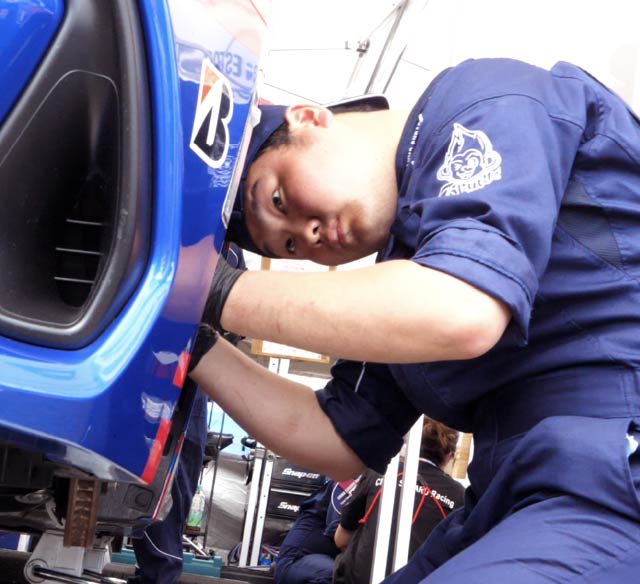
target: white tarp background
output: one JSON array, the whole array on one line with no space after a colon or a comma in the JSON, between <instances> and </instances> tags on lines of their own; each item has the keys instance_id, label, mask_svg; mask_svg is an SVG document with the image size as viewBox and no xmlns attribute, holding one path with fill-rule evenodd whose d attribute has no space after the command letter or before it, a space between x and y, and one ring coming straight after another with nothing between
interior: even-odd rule
<instances>
[{"instance_id":1,"label":"white tarp background","mask_svg":"<svg viewBox=\"0 0 640 584\"><path fill-rule=\"evenodd\" d=\"M387 91L393 106L409 105L441 69L471 57L513 57L548 68L558 60L570 61L585 68L624 97L636 110L640 110L640 35L638 31L640 4L633 0L483 0L411 0L399 31L403 43L408 45ZM357 50L344 48L347 41L351 48L367 37L400 2L387 0L273 0L267 56L264 62L265 82L261 96L275 103L291 103L297 100L327 102L343 97L358 56ZM371 36L371 47L366 57L369 70L362 73L350 93L362 93L389 29L388 24Z\"/></svg>"}]
</instances>

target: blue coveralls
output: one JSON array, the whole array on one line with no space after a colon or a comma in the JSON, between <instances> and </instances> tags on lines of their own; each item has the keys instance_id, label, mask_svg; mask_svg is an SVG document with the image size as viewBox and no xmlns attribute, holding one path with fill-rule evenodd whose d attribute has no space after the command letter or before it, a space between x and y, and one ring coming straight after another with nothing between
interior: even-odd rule
<instances>
[{"instance_id":1,"label":"blue coveralls","mask_svg":"<svg viewBox=\"0 0 640 584\"><path fill-rule=\"evenodd\" d=\"M332 496L336 484L328 478L324 485L302 503L299 515L282 543L275 566L274 579L275 584L331 584L333 577L334 561L339 552L332 539L340 519L339 511L332 502L338 500Z\"/></svg>"},{"instance_id":2,"label":"blue coveralls","mask_svg":"<svg viewBox=\"0 0 640 584\"><path fill-rule=\"evenodd\" d=\"M171 490L172 506L165 519L152 524L147 527L140 538L133 539L133 546L137 563L136 576L129 579L130 584L174 584L179 581L183 566L183 546L182 539L185 523L198 482L203 463L204 451L207 435L207 396L198 388L194 401L190 418Z\"/></svg>"},{"instance_id":3,"label":"blue coveralls","mask_svg":"<svg viewBox=\"0 0 640 584\"><path fill-rule=\"evenodd\" d=\"M511 60L470 60L444 72L426 89L410 116L396 154L399 200L390 242L380 261L403 258L457 277L507 304L514 318L496 347L474 360L405 365L365 364L343 361L334 366L334 378L317 398L342 437L367 465L381 473L419 413L424 413L452 427L474 434L474 457L468 470L470 482L464 509L453 513L437 528L407 566L387 581L438 584L552 583L617 583L640 579L640 456L628 434L637 439L640 411L640 123L623 101L578 67L560 62L549 72Z\"/></svg>"},{"instance_id":4,"label":"blue coveralls","mask_svg":"<svg viewBox=\"0 0 640 584\"><path fill-rule=\"evenodd\" d=\"M207 396L198 388L194 402L171 492L173 503L172 507L165 520L152 524L146 528L142 537L132 540L138 566L135 577L129 579L129 584L173 584L179 581L183 566L183 544L182 539L185 524L198 483L203 464L204 452L208 431L207 408ZM246 265L242 251L233 243L223 252L228 265L246 271ZM235 345L241 337L229 334L224 337ZM190 237L195 237L191 232Z\"/></svg>"}]
</instances>

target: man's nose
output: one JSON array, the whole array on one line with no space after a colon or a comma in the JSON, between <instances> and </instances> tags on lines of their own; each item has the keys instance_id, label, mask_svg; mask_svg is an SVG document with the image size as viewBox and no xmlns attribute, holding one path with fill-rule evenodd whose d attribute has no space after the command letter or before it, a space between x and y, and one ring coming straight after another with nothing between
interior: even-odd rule
<instances>
[{"instance_id":1,"label":"man's nose","mask_svg":"<svg viewBox=\"0 0 640 584\"><path fill-rule=\"evenodd\" d=\"M320 240L320 221L316 218L312 218L307 220L303 228L303 236L308 245L313 246L317 245Z\"/></svg>"}]
</instances>

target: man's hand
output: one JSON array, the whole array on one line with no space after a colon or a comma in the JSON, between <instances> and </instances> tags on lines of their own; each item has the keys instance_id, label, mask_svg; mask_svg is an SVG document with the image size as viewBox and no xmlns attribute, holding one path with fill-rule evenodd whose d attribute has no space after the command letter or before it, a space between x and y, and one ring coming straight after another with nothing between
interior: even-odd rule
<instances>
[{"instance_id":1,"label":"man's hand","mask_svg":"<svg viewBox=\"0 0 640 584\"><path fill-rule=\"evenodd\" d=\"M203 356L215 345L219 337L218 332L211 326L205 323L201 323L199 326L189 364L188 369L189 373L195 369Z\"/></svg>"},{"instance_id":2,"label":"man's hand","mask_svg":"<svg viewBox=\"0 0 640 584\"><path fill-rule=\"evenodd\" d=\"M223 309L232 288L244 271L242 270L230 267L224 258L220 257L218 261L205 306L202 318L202 322L210 325L216 330L221 333L226 333L221 324L221 318Z\"/></svg>"}]
</instances>

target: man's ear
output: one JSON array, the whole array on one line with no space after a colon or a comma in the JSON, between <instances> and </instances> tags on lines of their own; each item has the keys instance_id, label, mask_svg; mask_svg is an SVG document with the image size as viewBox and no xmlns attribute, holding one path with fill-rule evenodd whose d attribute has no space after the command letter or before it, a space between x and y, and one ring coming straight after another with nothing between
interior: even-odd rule
<instances>
[{"instance_id":1,"label":"man's ear","mask_svg":"<svg viewBox=\"0 0 640 584\"><path fill-rule=\"evenodd\" d=\"M317 105L305 104L289 106L285 111L284 117L291 129L309 124L322 127L327 127L331 124L333 117L333 113L325 107Z\"/></svg>"}]
</instances>

